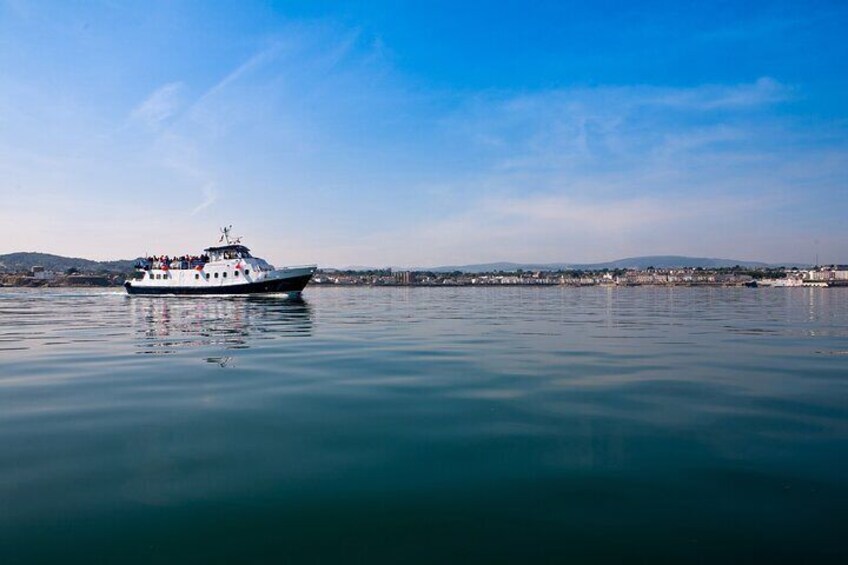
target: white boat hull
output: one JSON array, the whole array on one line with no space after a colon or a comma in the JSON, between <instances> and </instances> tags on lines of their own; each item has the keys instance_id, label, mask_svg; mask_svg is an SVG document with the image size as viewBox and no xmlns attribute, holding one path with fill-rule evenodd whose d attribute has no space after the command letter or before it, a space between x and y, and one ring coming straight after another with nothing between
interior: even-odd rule
<instances>
[{"instance_id":1,"label":"white boat hull","mask_svg":"<svg viewBox=\"0 0 848 565\"><path fill-rule=\"evenodd\" d=\"M163 279L155 278L156 273L150 278L127 281L124 285L127 292L133 295L161 295L165 294L186 295L215 295L275 293L299 294L308 283L316 270L314 265L304 267L294 267L262 272L254 276L233 277L233 271L228 271L229 277L213 277L204 270L188 269L168 272Z\"/></svg>"}]
</instances>

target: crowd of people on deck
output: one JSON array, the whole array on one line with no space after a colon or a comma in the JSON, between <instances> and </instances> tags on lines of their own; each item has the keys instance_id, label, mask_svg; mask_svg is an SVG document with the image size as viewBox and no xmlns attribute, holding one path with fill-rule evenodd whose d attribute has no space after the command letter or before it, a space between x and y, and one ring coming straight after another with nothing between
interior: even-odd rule
<instances>
[{"instance_id":1,"label":"crowd of people on deck","mask_svg":"<svg viewBox=\"0 0 848 565\"><path fill-rule=\"evenodd\" d=\"M199 256L189 255L185 255L176 257L162 256L152 256L144 258L139 261L137 266L145 270L154 269L192 269L198 267L202 267L210 260L208 255L204 254Z\"/></svg>"}]
</instances>

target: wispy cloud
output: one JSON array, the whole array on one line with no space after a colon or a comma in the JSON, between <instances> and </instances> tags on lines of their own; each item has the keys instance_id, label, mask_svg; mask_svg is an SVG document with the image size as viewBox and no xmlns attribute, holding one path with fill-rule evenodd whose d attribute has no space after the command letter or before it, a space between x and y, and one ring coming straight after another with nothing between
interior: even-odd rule
<instances>
[{"instance_id":1,"label":"wispy cloud","mask_svg":"<svg viewBox=\"0 0 848 565\"><path fill-rule=\"evenodd\" d=\"M470 45L465 28L370 17L358 20L345 10L327 9L328 17L296 21L276 7L255 9L164 6L156 10L56 5L47 11L13 0L0 0L8 43L0 95L0 191L7 190L5 217L30 217L19 193L53 203L50 221L66 229L65 206L56 204L58 195L71 194L88 224L100 227L92 203L112 199L116 209L125 208L128 194L150 194L137 206L158 208L156 236L166 241L192 235L191 225L230 220L220 202L237 183L240 203L252 210L252 225L304 235L303 245L274 248L281 238L268 236L269 254L333 263L438 263L486 260L590 260L665 250L714 255L750 244L753 256L779 256L789 241L835 234L847 197L848 155L843 86L820 73L844 60L838 33L845 13L837 7L695 13L683 19L667 10L649 10L626 25L594 10L575 10L573 23L584 30L580 17L603 21L596 35L556 33L561 23L531 19L547 37L545 49L526 50L520 39L486 51ZM108 79L124 73L152 80L128 97ZM445 46L426 60L419 56L433 36L420 30L443 29ZM409 27L402 41L382 28L395 23ZM691 60L697 68L679 73L680 60ZM212 37L207 30L238 14ZM149 40L152 49L135 50L138 40ZM738 54L738 65L720 64Z\"/></svg>"},{"instance_id":2,"label":"wispy cloud","mask_svg":"<svg viewBox=\"0 0 848 565\"><path fill-rule=\"evenodd\" d=\"M161 86L131 112L131 118L144 124L156 133L152 148L162 165L194 181L205 182L201 189L202 201L190 211L190 215L194 216L207 209L217 201L219 196L214 168L208 164L209 160L203 149L205 137L196 127L205 106L208 102L254 70L259 68L271 61L279 54L283 46L282 42L275 42L269 47L263 48L231 71L188 106L184 113L191 120L179 119L178 111L183 108L186 88L182 82L174 82ZM210 125L210 121L206 119L206 126Z\"/></svg>"},{"instance_id":3,"label":"wispy cloud","mask_svg":"<svg viewBox=\"0 0 848 565\"><path fill-rule=\"evenodd\" d=\"M130 115L131 119L139 121L152 129L160 129L165 122L176 114L181 105L185 86L180 82L173 82L161 86L148 96L143 102L133 109Z\"/></svg>"},{"instance_id":4,"label":"wispy cloud","mask_svg":"<svg viewBox=\"0 0 848 565\"><path fill-rule=\"evenodd\" d=\"M220 80L206 91L197 99L193 105L195 108L203 104L203 102L219 93L252 71L259 68L275 59L282 52L285 45L283 41L275 41L269 46L261 49L228 73Z\"/></svg>"},{"instance_id":5,"label":"wispy cloud","mask_svg":"<svg viewBox=\"0 0 848 565\"><path fill-rule=\"evenodd\" d=\"M669 254L708 253L713 250L743 258L758 256L750 238L740 242L736 231L721 228L747 222L749 226L757 213L769 212L774 203L746 197L713 198L708 196L616 199L603 203L564 197L496 198L482 200L461 211L398 231L358 234L339 244L343 256L355 257L363 264L413 266L429 266L506 260L547 262L566 261L582 262L619 258L628 254L665 253Z\"/></svg>"},{"instance_id":6,"label":"wispy cloud","mask_svg":"<svg viewBox=\"0 0 848 565\"><path fill-rule=\"evenodd\" d=\"M213 205L218 199L218 193L214 184L210 183L202 187L202 192L203 198L202 202L191 211L191 215L193 216Z\"/></svg>"},{"instance_id":7,"label":"wispy cloud","mask_svg":"<svg viewBox=\"0 0 848 565\"><path fill-rule=\"evenodd\" d=\"M452 132L458 145L463 143L496 160L493 168L505 172L531 171L551 178L555 174L568 183L598 171L615 172L626 168L646 168L647 161L678 155L685 150L694 155L694 150L714 149L722 145L741 145L761 135L762 124L749 120L751 109L781 102L789 98L791 89L770 78L762 78L752 83L726 86L704 85L686 88L669 88L642 86L560 89L527 94L493 94L471 98L444 121L444 128ZM563 179L562 173L573 173L569 179Z\"/></svg>"},{"instance_id":8,"label":"wispy cloud","mask_svg":"<svg viewBox=\"0 0 848 565\"><path fill-rule=\"evenodd\" d=\"M750 198L711 198L703 196L691 198L636 198L620 199L602 202L594 201L584 201L564 196L535 196L526 198L505 198L487 202L479 212L485 213L485 223L535 223L566 224L570 230L611 233L638 228L678 223L718 213L723 214L751 209L758 203Z\"/></svg>"},{"instance_id":9,"label":"wispy cloud","mask_svg":"<svg viewBox=\"0 0 848 565\"><path fill-rule=\"evenodd\" d=\"M793 207L802 206L807 194L794 190L801 184L826 190L834 175L847 170L831 159L829 179L822 176L821 151L802 138L809 134L791 122L759 109L791 100L792 89L772 79L764 78L749 83L678 88L641 86L558 89L527 94L485 93L465 97L439 125L451 162L461 162L460 155L474 165L438 175L432 184L439 190L416 190L417 195L432 195L434 213L411 213L402 228L349 239L345 253L362 253L359 263L367 263L375 248L390 264L411 264L403 258L413 252L422 264L492 260L587 260L657 252L725 254L766 257L762 250L778 244L757 240L757 227L767 218L789 217Z\"/></svg>"},{"instance_id":10,"label":"wispy cloud","mask_svg":"<svg viewBox=\"0 0 848 565\"><path fill-rule=\"evenodd\" d=\"M648 97L644 103L690 108L688 109L705 111L723 109L744 108L771 104L785 101L790 98L792 93L790 88L769 77L762 77L753 83L734 85L704 85L696 88L668 90L664 92L660 89L655 98Z\"/></svg>"}]
</instances>

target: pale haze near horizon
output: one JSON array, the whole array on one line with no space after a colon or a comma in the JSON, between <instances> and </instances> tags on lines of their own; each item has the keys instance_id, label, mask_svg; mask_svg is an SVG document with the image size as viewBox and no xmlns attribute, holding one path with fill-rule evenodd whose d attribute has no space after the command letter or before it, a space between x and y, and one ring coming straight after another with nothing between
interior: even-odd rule
<instances>
[{"instance_id":1,"label":"pale haze near horizon","mask_svg":"<svg viewBox=\"0 0 848 565\"><path fill-rule=\"evenodd\" d=\"M277 264L426 266L494 262L599 262L628 256L669 254L783 262L848 263L848 158L846 8L842 3L713 3L682 8L676 3L651 3L632 9L613 4L549 3L254 3L150 2L133 4L0 1L0 252L37 251L98 259L195 252L217 241L219 226L231 224L255 252Z\"/></svg>"}]
</instances>

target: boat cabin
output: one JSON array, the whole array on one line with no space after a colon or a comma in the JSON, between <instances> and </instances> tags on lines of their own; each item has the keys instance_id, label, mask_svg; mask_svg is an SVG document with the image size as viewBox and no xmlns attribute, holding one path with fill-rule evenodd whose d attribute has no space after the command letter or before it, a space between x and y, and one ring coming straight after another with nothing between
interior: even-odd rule
<instances>
[{"instance_id":1,"label":"boat cabin","mask_svg":"<svg viewBox=\"0 0 848 565\"><path fill-rule=\"evenodd\" d=\"M252 257L248 248L242 245L237 244L235 245L229 245L214 247L210 247L203 250L208 255L210 262L233 259L248 259Z\"/></svg>"}]
</instances>

